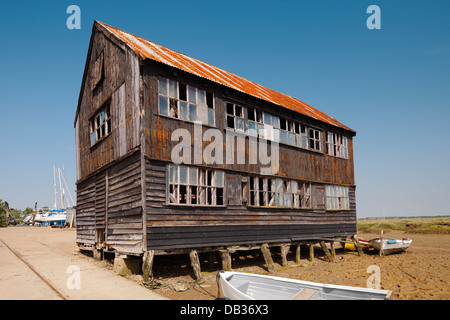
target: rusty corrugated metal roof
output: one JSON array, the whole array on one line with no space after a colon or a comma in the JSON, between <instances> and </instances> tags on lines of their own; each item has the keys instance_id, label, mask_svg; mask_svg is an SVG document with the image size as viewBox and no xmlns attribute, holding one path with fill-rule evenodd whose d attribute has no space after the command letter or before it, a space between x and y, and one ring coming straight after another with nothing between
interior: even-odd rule
<instances>
[{"instance_id":1,"label":"rusty corrugated metal roof","mask_svg":"<svg viewBox=\"0 0 450 320\"><path fill-rule=\"evenodd\" d=\"M190 57L147 40L116 28L100 22L96 21L112 34L123 42L144 59L151 59L193 74L236 90L289 109L323 122L354 132L353 130L342 124L334 118L299 100L290 96L280 93L209 64Z\"/></svg>"}]
</instances>

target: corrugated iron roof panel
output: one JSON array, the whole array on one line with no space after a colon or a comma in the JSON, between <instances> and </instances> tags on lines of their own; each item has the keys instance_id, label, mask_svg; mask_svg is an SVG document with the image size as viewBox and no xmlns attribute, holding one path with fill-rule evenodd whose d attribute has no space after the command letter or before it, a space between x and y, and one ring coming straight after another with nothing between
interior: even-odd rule
<instances>
[{"instance_id":1,"label":"corrugated iron roof panel","mask_svg":"<svg viewBox=\"0 0 450 320\"><path fill-rule=\"evenodd\" d=\"M354 131L321 111L293 97L280 93L251 81L211 65L170 49L129 33L103 23L96 21L112 34L126 44L137 54L146 59L151 59L179 69L239 91L297 112L323 122L354 132Z\"/></svg>"}]
</instances>

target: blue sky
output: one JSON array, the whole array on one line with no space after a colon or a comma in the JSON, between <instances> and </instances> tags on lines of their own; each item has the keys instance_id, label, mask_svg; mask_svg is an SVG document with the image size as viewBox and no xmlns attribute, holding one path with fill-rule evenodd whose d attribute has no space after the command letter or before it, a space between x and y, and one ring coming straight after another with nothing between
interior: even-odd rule
<instances>
[{"instance_id":1,"label":"blue sky","mask_svg":"<svg viewBox=\"0 0 450 320\"><path fill-rule=\"evenodd\" d=\"M0 5L0 30L2 42L0 53L0 198L9 202L11 207L23 209L37 201L39 207L53 204L53 165L64 165L67 181L75 198L75 141L73 124L93 21L98 20L214 65L278 91L294 96L334 117L357 132L354 142L358 217L450 214L448 199L450 195L450 17L450 2L446 0L422 1L381 0L265 1L74 1L2 1ZM367 7L374 4L381 8L381 30L370 30L366 27ZM68 30L66 8L73 3L81 8L81 30Z\"/></svg>"}]
</instances>

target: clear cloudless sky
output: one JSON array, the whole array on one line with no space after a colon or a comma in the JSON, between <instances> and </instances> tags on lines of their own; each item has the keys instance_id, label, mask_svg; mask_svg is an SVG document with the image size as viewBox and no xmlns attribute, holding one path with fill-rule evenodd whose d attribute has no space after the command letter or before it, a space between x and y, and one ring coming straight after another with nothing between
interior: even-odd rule
<instances>
[{"instance_id":1,"label":"clear cloudless sky","mask_svg":"<svg viewBox=\"0 0 450 320\"><path fill-rule=\"evenodd\" d=\"M37 1L9 0L0 2L0 199L7 200L12 208L24 209L38 203L38 207L53 205L53 165L64 166L67 183L74 199L76 176L74 120L93 22L98 20L224 69L275 90L295 97L334 117L357 132L354 142L354 154L358 217L380 216L441 215L450 213L450 0L400 0L234 1L105 1ZM70 30L66 27L67 7L73 4L81 8L81 30ZM368 5L379 5L381 12L381 30L369 30L366 25Z\"/></svg>"}]
</instances>

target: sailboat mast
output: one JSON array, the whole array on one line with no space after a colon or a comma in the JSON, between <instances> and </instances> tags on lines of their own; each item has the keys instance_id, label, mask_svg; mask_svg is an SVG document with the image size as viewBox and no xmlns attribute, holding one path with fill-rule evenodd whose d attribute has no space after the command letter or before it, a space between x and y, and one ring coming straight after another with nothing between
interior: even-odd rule
<instances>
[{"instance_id":1,"label":"sailboat mast","mask_svg":"<svg viewBox=\"0 0 450 320\"><path fill-rule=\"evenodd\" d=\"M63 196L61 190L62 190L61 185L61 170L59 166L58 168L58 177L59 183L60 195L61 207L62 209L64 205L63 202Z\"/></svg>"},{"instance_id":2,"label":"sailboat mast","mask_svg":"<svg viewBox=\"0 0 450 320\"><path fill-rule=\"evenodd\" d=\"M54 200L55 198L54 202L54 206L53 204L54 209L57 209L57 199L56 182L56 167L54 164Z\"/></svg>"}]
</instances>

